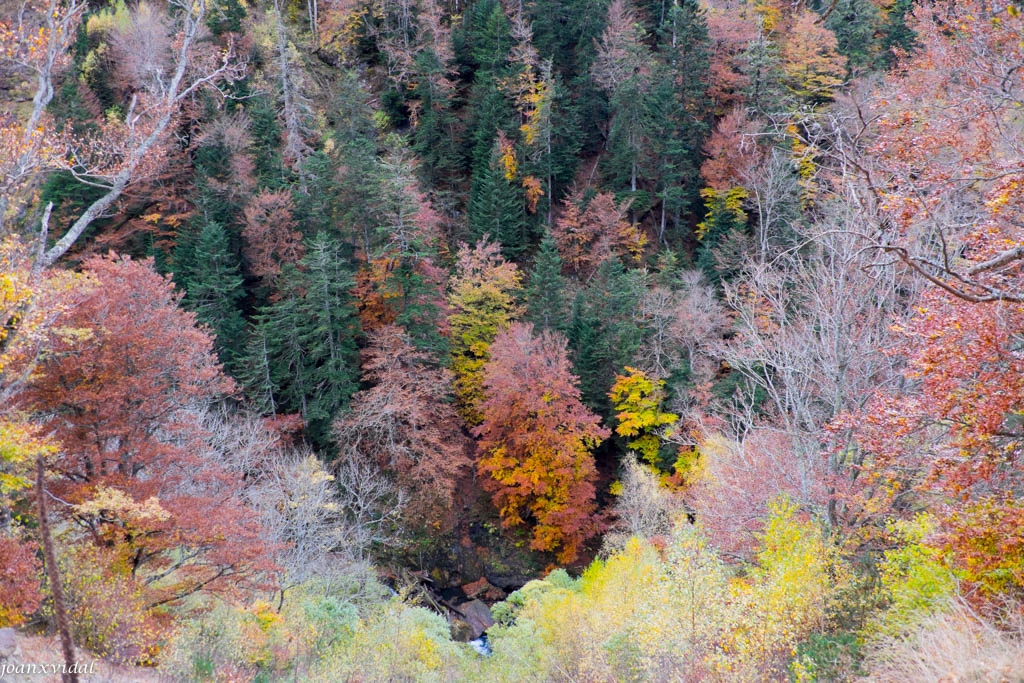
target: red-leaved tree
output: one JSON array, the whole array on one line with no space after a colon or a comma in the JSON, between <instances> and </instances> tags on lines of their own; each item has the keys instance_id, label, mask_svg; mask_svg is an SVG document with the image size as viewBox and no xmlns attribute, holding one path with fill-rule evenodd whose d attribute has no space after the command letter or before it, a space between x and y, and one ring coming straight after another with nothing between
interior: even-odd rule
<instances>
[{"instance_id":1,"label":"red-leaved tree","mask_svg":"<svg viewBox=\"0 0 1024 683\"><path fill-rule=\"evenodd\" d=\"M552 233L564 262L575 272L585 277L593 273L601 264L618 256L637 259L643 254L646 238L636 225L628 220L629 202L617 205L612 193L600 193L585 203L583 190L576 190L565 199L563 209L553 228Z\"/></svg>"},{"instance_id":2,"label":"red-leaved tree","mask_svg":"<svg viewBox=\"0 0 1024 683\"><path fill-rule=\"evenodd\" d=\"M244 252L253 273L270 285L280 273L283 265L299 263L305 252L301 233L296 228L296 222L293 217L294 206L288 190L271 191L263 190L251 200L244 210L244 225L242 233L245 240Z\"/></svg>"},{"instance_id":3,"label":"red-leaved tree","mask_svg":"<svg viewBox=\"0 0 1024 683\"><path fill-rule=\"evenodd\" d=\"M410 496L410 512L428 523L442 523L452 502L456 482L470 462L467 453L467 439L460 429L461 422L450 400L452 389L451 371L437 367L428 353L415 348L406 332L396 325L388 325L372 333L370 345L364 353L363 380L373 386L354 395L350 410L335 422L335 435L342 449L352 449L362 456L376 461L379 466L393 474L397 482Z\"/></svg>"},{"instance_id":4,"label":"red-leaved tree","mask_svg":"<svg viewBox=\"0 0 1024 683\"><path fill-rule=\"evenodd\" d=\"M216 362L211 335L195 325L194 315L177 307L181 297L169 279L154 272L152 264L114 256L86 260L85 271L99 286L68 294L75 300L50 339L50 353L41 358L31 382L13 398L20 407L41 417L61 448L50 464L56 477L48 487L62 504L53 510L73 519L89 541L105 549L145 589L150 605L174 600L201 589L220 590L238 586L267 568L259 525L241 497L242 477L207 455L199 416L203 407L235 390Z\"/></svg>"},{"instance_id":5,"label":"red-leaved tree","mask_svg":"<svg viewBox=\"0 0 1024 683\"><path fill-rule=\"evenodd\" d=\"M577 378L571 373L564 336L546 330L535 336L531 323L515 323L497 336L491 347L491 359L484 369L485 399L481 407L483 423L473 431L479 438L480 458L477 469L487 477L483 485L492 495L506 528L527 524L532 526L531 548L543 551L557 551L558 562L571 562L577 557L582 543L599 531L595 500L596 471L591 450L610 435L608 430L600 426L600 418L581 404Z\"/></svg>"}]
</instances>

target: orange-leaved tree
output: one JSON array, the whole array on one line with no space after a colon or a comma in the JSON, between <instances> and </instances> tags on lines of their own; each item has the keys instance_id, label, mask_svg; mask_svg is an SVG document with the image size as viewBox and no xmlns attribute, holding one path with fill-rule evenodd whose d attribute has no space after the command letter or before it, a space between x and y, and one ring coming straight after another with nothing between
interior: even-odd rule
<instances>
[{"instance_id":1,"label":"orange-leaved tree","mask_svg":"<svg viewBox=\"0 0 1024 683\"><path fill-rule=\"evenodd\" d=\"M484 401L481 406L482 424L474 430L480 441L479 472L487 477L483 486L492 494L506 528L529 523L532 527L531 548L543 551L556 551L559 562L571 562L577 557L581 545L599 530L595 499L596 470L591 450L610 435L600 424L600 418L581 404L577 378L571 372L564 336L547 330L536 336L531 323L514 323L496 338L490 349L491 359L483 370Z\"/></svg>"}]
</instances>

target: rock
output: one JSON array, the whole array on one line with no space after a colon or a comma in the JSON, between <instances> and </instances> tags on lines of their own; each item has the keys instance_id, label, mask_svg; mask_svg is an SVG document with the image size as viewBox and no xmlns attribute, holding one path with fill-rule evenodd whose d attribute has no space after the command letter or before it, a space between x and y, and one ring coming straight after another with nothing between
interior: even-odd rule
<instances>
[{"instance_id":1,"label":"rock","mask_svg":"<svg viewBox=\"0 0 1024 683\"><path fill-rule=\"evenodd\" d=\"M462 589L467 598L473 599L486 591L490 585L486 578L482 577L479 580L462 585Z\"/></svg>"},{"instance_id":2,"label":"rock","mask_svg":"<svg viewBox=\"0 0 1024 683\"><path fill-rule=\"evenodd\" d=\"M508 573L489 572L485 575L489 583L502 589L507 592L512 592L520 588L535 577L531 575L523 573L508 572Z\"/></svg>"},{"instance_id":3,"label":"rock","mask_svg":"<svg viewBox=\"0 0 1024 683\"><path fill-rule=\"evenodd\" d=\"M17 638L16 631L12 628L4 628L0 630L0 660L4 660L21 656L21 651Z\"/></svg>"},{"instance_id":4,"label":"rock","mask_svg":"<svg viewBox=\"0 0 1024 683\"><path fill-rule=\"evenodd\" d=\"M466 597L471 599L478 598L492 604L505 599L506 593L499 588L493 585L485 578L482 578L477 581L465 584L461 587Z\"/></svg>"},{"instance_id":5,"label":"rock","mask_svg":"<svg viewBox=\"0 0 1024 683\"><path fill-rule=\"evenodd\" d=\"M465 620L454 617L449 617L451 637L454 642L469 642L474 639L472 626Z\"/></svg>"},{"instance_id":6,"label":"rock","mask_svg":"<svg viewBox=\"0 0 1024 683\"><path fill-rule=\"evenodd\" d=\"M495 621L488 606L480 600L473 600L462 605L458 608L462 613L465 620L472 629L472 637L468 640L473 640L480 637L486 630L495 624Z\"/></svg>"}]
</instances>

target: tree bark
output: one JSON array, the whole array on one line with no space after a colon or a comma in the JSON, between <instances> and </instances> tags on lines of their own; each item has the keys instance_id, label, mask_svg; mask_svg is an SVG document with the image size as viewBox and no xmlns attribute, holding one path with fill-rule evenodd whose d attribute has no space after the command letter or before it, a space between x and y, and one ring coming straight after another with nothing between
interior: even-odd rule
<instances>
[{"instance_id":1,"label":"tree bark","mask_svg":"<svg viewBox=\"0 0 1024 683\"><path fill-rule=\"evenodd\" d=\"M62 586L56 561L56 557L47 512L43 459L39 456L36 463L36 485L40 535L44 551L46 570L52 594L57 624L66 671L62 673L62 683L78 683L79 679L75 669L75 651L69 625Z\"/></svg>"}]
</instances>

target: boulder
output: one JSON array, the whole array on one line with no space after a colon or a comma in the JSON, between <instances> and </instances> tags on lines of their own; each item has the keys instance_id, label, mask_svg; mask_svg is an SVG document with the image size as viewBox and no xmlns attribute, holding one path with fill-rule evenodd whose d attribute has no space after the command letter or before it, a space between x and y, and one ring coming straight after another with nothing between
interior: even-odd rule
<instances>
[{"instance_id":1,"label":"boulder","mask_svg":"<svg viewBox=\"0 0 1024 683\"><path fill-rule=\"evenodd\" d=\"M463 592L467 598L472 599L478 598L483 600L490 604L504 600L507 597L505 591L493 585L484 577L474 582L465 584L461 587Z\"/></svg>"},{"instance_id":2,"label":"boulder","mask_svg":"<svg viewBox=\"0 0 1024 683\"><path fill-rule=\"evenodd\" d=\"M457 617L449 617L451 639L456 642L467 642L474 640L473 631L473 627L466 621Z\"/></svg>"},{"instance_id":3,"label":"boulder","mask_svg":"<svg viewBox=\"0 0 1024 683\"><path fill-rule=\"evenodd\" d=\"M481 600L475 599L458 607L466 622L471 628L472 637L468 640L474 640L478 638L489 628L495 624L490 608Z\"/></svg>"},{"instance_id":4,"label":"boulder","mask_svg":"<svg viewBox=\"0 0 1024 683\"><path fill-rule=\"evenodd\" d=\"M17 637L16 631L12 628L2 628L0 631L0 660L10 659L21 655L21 651Z\"/></svg>"}]
</instances>

